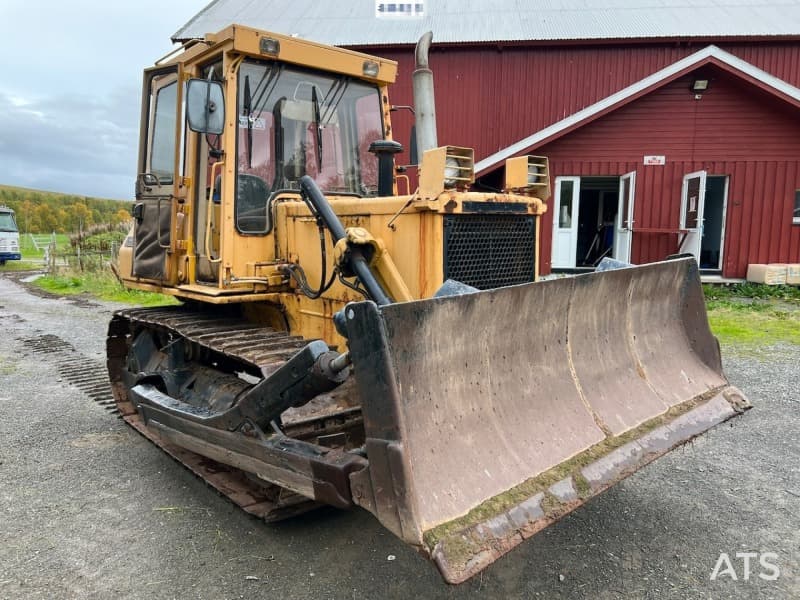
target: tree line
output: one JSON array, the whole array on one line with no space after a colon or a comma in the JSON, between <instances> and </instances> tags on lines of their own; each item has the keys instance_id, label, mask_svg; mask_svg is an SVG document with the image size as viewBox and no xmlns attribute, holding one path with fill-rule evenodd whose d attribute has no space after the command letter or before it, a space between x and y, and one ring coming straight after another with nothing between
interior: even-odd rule
<instances>
[{"instance_id":1,"label":"tree line","mask_svg":"<svg viewBox=\"0 0 800 600\"><path fill-rule=\"evenodd\" d=\"M5 205L14 210L18 227L21 233L46 234L53 233L74 233L96 225L117 225L132 219L129 210L130 204L120 201L41 191L0 185L0 205Z\"/></svg>"}]
</instances>

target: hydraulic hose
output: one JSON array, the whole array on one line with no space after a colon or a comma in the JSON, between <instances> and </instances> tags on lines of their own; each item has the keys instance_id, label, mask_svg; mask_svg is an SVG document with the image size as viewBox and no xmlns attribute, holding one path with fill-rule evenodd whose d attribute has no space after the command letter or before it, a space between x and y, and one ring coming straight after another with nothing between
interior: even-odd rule
<instances>
[{"instance_id":1,"label":"hydraulic hose","mask_svg":"<svg viewBox=\"0 0 800 600\"><path fill-rule=\"evenodd\" d=\"M307 174L299 179L303 198L314 216L320 218L331 233L334 245L340 240L346 238L346 231L343 225L334 212L330 204L312 178ZM348 265L365 287L367 292L373 301L380 306L393 303L371 271L361 249L353 244L349 249L349 261Z\"/></svg>"}]
</instances>

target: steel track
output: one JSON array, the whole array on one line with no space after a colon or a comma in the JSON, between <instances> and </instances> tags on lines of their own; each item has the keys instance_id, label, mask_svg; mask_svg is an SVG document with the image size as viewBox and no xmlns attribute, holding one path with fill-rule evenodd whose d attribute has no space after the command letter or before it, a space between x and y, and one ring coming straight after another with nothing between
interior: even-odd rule
<instances>
[{"instance_id":1,"label":"steel track","mask_svg":"<svg viewBox=\"0 0 800 600\"><path fill-rule=\"evenodd\" d=\"M228 372L246 372L253 376L266 377L306 344L307 340L252 323L234 315L217 316L207 311L177 307L123 310L115 314L110 324L107 342L108 373L111 380L111 391L116 408L127 423L245 511L268 521L282 520L315 508L319 504L295 493L169 443L146 426L128 396L124 376L130 343L137 333L146 330L172 341L182 338L190 342L192 358L210 366L223 365ZM294 438L319 440L327 436L336 438L361 427L360 410L340 404L335 411L310 412L306 417L284 425L285 434Z\"/></svg>"}]
</instances>

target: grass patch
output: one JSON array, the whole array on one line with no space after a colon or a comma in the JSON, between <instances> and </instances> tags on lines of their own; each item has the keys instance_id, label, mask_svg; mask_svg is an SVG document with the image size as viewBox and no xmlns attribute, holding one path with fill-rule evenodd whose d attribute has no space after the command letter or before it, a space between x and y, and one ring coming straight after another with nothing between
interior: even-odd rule
<instances>
[{"instance_id":1,"label":"grass patch","mask_svg":"<svg viewBox=\"0 0 800 600\"><path fill-rule=\"evenodd\" d=\"M41 269L43 265L41 260L36 261L27 259L23 256L22 260L7 260L4 266L0 266L0 272L7 271L27 271Z\"/></svg>"},{"instance_id":2,"label":"grass patch","mask_svg":"<svg viewBox=\"0 0 800 600\"><path fill-rule=\"evenodd\" d=\"M24 260L37 261L40 266L44 257L45 251L44 246L37 250L36 246L33 242L30 235L20 233L20 251ZM69 235L65 234L56 234L55 237L57 253L66 251L70 249ZM50 236L38 235L35 237L43 239Z\"/></svg>"},{"instance_id":3,"label":"grass patch","mask_svg":"<svg viewBox=\"0 0 800 600\"><path fill-rule=\"evenodd\" d=\"M718 301L769 300L768 299L800 303L800 286L778 285L774 286L746 282L730 285L703 284L703 290L707 300Z\"/></svg>"},{"instance_id":4,"label":"grass patch","mask_svg":"<svg viewBox=\"0 0 800 600\"><path fill-rule=\"evenodd\" d=\"M757 306L746 309L739 307L729 307L719 306L709 309L708 313L711 329L723 345L736 347L747 346L763 346L780 342L796 344L800 345L800 309L789 311L781 308Z\"/></svg>"},{"instance_id":5,"label":"grass patch","mask_svg":"<svg viewBox=\"0 0 800 600\"><path fill-rule=\"evenodd\" d=\"M161 294L123 288L111 272L105 272L76 274L50 275L44 276L34 281L35 285L46 291L59 295L67 295L88 294L103 300L142 306L174 305L180 303L174 297Z\"/></svg>"},{"instance_id":6,"label":"grass patch","mask_svg":"<svg viewBox=\"0 0 800 600\"><path fill-rule=\"evenodd\" d=\"M719 339L721 344L736 350L747 350L778 343L800 344L800 288L792 286L771 286L749 283L742 283L729 286L704 285L709 321L712 331Z\"/></svg>"}]
</instances>

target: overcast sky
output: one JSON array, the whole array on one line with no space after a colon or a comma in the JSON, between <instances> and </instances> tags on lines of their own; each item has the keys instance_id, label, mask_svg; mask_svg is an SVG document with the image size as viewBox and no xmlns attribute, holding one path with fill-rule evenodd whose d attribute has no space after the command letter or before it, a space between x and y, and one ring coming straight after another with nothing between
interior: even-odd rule
<instances>
[{"instance_id":1,"label":"overcast sky","mask_svg":"<svg viewBox=\"0 0 800 600\"><path fill-rule=\"evenodd\" d=\"M4 184L83 195L131 200L134 189L142 71L173 48L169 37L208 4L209 0L136 0L132 1L96 0L0 0L0 57L0 184Z\"/></svg>"}]
</instances>

